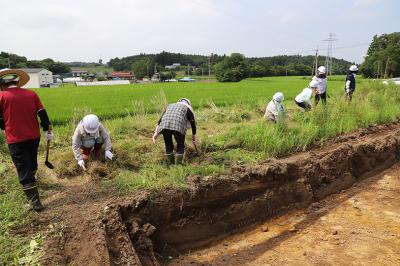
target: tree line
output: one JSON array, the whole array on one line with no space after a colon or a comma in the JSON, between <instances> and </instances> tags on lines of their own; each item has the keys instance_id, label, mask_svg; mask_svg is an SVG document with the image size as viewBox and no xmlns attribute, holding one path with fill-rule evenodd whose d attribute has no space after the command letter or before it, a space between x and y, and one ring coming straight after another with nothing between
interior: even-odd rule
<instances>
[{"instance_id":1,"label":"tree line","mask_svg":"<svg viewBox=\"0 0 400 266\"><path fill-rule=\"evenodd\" d=\"M238 76L245 77L281 76L286 75L290 76L299 75L311 75L313 70L313 65L315 60L314 56L288 55L275 56L271 57L247 58L236 53L229 56L213 54L209 56L197 55L190 55L178 53L164 52L157 54L143 54L121 58L114 58L109 61L108 65L118 71L133 71L136 77L140 79L144 77L151 77L156 71L160 73L171 73L175 72L164 68L175 63L180 63L181 67L174 70L184 70L187 74L187 65L190 65L189 74L201 75L202 73L207 75L209 70L210 63L211 73L216 75L219 81L230 81L239 80ZM352 63L342 59L333 58L333 74L346 74L348 67ZM236 63L240 65L234 67L234 69L223 75L221 73L222 69L235 65ZM319 61L322 66L325 61L325 56L320 56Z\"/></svg>"},{"instance_id":2,"label":"tree line","mask_svg":"<svg viewBox=\"0 0 400 266\"><path fill-rule=\"evenodd\" d=\"M44 68L50 70L54 74L60 74L67 73L71 71L70 67L64 63L60 62L56 62L52 59L48 58L43 60L29 60L25 57L10 53L2 52L0 54L0 69L7 68L15 68L19 69L24 68Z\"/></svg>"}]
</instances>

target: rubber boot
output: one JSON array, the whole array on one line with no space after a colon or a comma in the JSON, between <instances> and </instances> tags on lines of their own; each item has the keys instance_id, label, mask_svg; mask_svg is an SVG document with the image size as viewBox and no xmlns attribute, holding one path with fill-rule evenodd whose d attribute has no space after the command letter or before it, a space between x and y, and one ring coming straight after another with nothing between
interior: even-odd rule
<instances>
[{"instance_id":1,"label":"rubber boot","mask_svg":"<svg viewBox=\"0 0 400 266\"><path fill-rule=\"evenodd\" d=\"M42 204L41 203L38 190L36 184L37 183L31 183L23 186L23 189L26 196L29 202L30 206L34 211L39 212L43 210L44 208Z\"/></svg>"},{"instance_id":2,"label":"rubber boot","mask_svg":"<svg viewBox=\"0 0 400 266\"><path fill-rule=\"evenodd\" d=\"M183 163L183 156L185 155L181 154L176 154L175 159L175 164L178 165L182 165Z\"/></svg>"},{"instance_id":3,"label":"rubber boot","mask_svg":"<svg viewBox=\"0 0 400 266\"><path fill-rule=\"evenodd\" d=\"M167 157L167 166L170 166L174 164L175 162L175 158L173 152L172 154L168 154L166 155Z\"/></svg>"}]
</instances>

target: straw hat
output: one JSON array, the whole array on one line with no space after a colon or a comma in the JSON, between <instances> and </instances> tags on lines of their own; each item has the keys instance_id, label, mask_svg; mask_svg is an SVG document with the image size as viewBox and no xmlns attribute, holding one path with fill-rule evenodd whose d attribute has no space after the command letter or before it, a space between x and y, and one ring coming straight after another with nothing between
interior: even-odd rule
<instances>
[{"instance_id":1,"label":"straw hat","mask_svg":"<svg viewBox=\"0 0 400 266\"><path fill-rule=\"evenodd\" d=\"M23 85L27 84L30 79L29 75L25 72L21 70L17 69L4 69L0 70L0 84L6 84L13 81L17 81L17 86L20 87L25 86Z\"/></svg>"}]
</instances>

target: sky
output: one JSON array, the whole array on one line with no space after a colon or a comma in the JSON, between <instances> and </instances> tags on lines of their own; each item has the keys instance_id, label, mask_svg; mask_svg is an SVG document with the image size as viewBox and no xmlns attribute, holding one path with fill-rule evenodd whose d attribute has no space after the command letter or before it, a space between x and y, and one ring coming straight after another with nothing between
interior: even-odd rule
<instances>
[{"instance_id":1,"label":"sky","mask_svg":"<svg viewBox=\"0 0 400 266\"><path fill-rule=\"evenodd\" d=\"M313 50L318 47L322 56L327 54L327 40L330 32L334 33L336 40L333 44L333 56L358 63L362 62L373 36L400 31L400 0L305 0L301 1L289 0L146 0L46 0L37 1L27 0L10 1L0 0L1 4L0 24L2 27L0 37L0 50L25 56L30 60L37 60L51 58L57 61L70 62L74 61L97 62L101 56L105 63L111 58L128 56L143 53L156 53L164 51L207 55L211 53L224 54L239 52L248 57L257 57L287 54L314 54Z\"/></svg>"}]
</instances>

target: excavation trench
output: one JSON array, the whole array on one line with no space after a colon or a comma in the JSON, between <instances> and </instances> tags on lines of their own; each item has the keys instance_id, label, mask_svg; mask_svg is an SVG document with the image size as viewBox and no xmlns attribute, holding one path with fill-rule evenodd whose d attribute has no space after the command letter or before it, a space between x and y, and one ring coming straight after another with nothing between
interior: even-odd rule
<instances>
[{"instance_id":1,"label":"excavation trench","mask_svg":"<svg viewBox=\"0 0 400 266\"><path fill-rule=\"evenodd\" d=\"M188 181L191 188L185 191L167 190L157 193L150 193L110 205L104 215L103 224L110 265L154 265L164 262L165 258L176 257L207 245L213 242L287 212L303 208L333 193L339 192L368 177L376 174L390 167L398 161L400 156L400 127L397 123L356 132L335 140L320 148L281 159L270 159L255 167L238 167L228 176L204 178L191 177Z\"/></svg>"}]
</instances>

